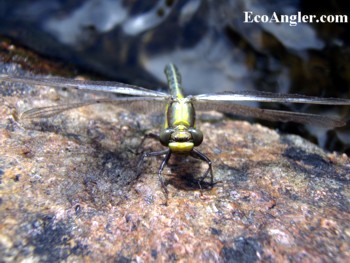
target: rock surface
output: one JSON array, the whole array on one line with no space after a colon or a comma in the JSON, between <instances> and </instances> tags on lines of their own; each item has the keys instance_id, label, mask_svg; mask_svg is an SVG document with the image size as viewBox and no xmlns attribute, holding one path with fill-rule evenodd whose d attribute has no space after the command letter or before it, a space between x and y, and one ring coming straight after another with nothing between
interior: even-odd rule
<instances>
[{"instance_id":1,"label":"rock surface","mask_svg":"<svg viewBox=\"0 0 350 263\"><path fill-rule=\"evenodd\" d=\"M272 262L299 261L310 262L345 261L350 258L350 216L349 196L350 162L348 156L335 153L326 153L321 149L297 136L283 135L259 125L241 121L231 121L216 115L213 122L203 122L198 124L205 135L204 143L198 148L212 160L216 185L211 189L204 183L201 190L196 181L208 166L204 163L189 157L173 157L163 172L168 183L169 199L166 206L163 193L156 174L162 158L148 158L142 166L142 174L138 175L137 165L141 151L159 150L164 148L157 141L148 140L140 147L141 138L149 131L157 132L158 118L128 112L110 105L91 106L70 111L49 119L38 120L34 123L21 121L17 116L25 109L99 97L101 94L85 94L74 91L55 90L49 87L31 87L1 83L0 128L0 255L4 262L16 262L27 260L42 262L65 260L69 262L103 261L114 262L182 261L239 262L267 261Z\"/></svg>"}]
</instances>

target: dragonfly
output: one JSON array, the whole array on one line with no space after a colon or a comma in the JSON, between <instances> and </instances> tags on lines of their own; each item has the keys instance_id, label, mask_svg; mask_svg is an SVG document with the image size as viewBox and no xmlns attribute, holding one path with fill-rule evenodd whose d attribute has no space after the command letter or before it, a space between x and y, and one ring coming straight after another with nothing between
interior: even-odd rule
<instances>
[{"instance_id":1,"label":"dragonfly","mask_svg":"<svg viewBox=\"0 0 350 263\"><path fill-rule=\"evenodd\" d=\"M321 126L330 128L343 126L347 123L338 117L296 112L257 108L239 104L237 102L299 103L325 105L350 105L350 100L341 98L324 98L293 94L284 94L256 91L250 91L240 92L228 91L216 93L185 96L180 73L176 66L170 63L166 65L164 71L168 82L169 93L147 89L132 85L117 82L84 80L35 76L17 76L0 74L0 81L4 82L19 83L31 85L48 86L58 88L67 88L115 93L124 96L51 106L34 108L22 113L20 119L26 119L47 118L72 109L99 103L112 103L129 110L146 112L157 111L165 111L164 125L156 137L165 149L157 151L142 153L141 162L147 157L156 156L164 156L158 170L158 178L165 195L168 196L168 191L162 173L172 154L190 156L206 162L208 166L204 174L200 177L199 186L209 175L212 186L214 178L211 160L203 153L196 149L203 141L204 135L196 126L196 111L217 111L225 113L263 119L272 121L291 122Z\"/></svg>"}]
</instances>

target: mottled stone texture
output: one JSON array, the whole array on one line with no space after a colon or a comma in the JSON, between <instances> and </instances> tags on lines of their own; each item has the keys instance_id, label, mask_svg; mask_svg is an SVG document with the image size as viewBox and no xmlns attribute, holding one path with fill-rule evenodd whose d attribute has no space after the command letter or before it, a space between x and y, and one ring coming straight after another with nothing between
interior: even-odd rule
<instances>
[{"instance_id":1,"label":"mottled stone texture","mask_svg":"<svg viewBox=\"0 0 350 263\"><path fill-rule=\"evenodd\" d=\"M91 106L68 112L52 118L29 123L18 119L19 112L29 108L97 97L93 94L85 94L74 91L57 91L47 87L28 87L21 85L14 86L1 83L0 128L0 246L1 262L19 262L23 260L42 262L64 261L71 262L90 262L95 261L114 262L167 262L171 261L248 262L262 261L273 262L314 262L345 261L350 258L350 242L349 189L350 163L347 156L335 153L328 153L299 137L291 135L284 135L256 124L216 117L214 121L199 123L199 127L205 135L204 143L198 148L212 159L216 184L212 189L203 182L201 191L197 180L206 169L207 164L190 157L173 157L164 171L169 192L168 204L164 205L165 200L156 174L162 158L148 158L142 167L142 174L138 175L136 166L140 157L140 152L164 149L159 143L150 139L140 146L142 136L149 131L157 132L158 118L128 112L110 105Z\"/></svg>"},{"instance_id":2,"label":"mottled stone texture","mask_svg":"<svg viewBox=\"0 0 350 263\"><path fill-rule=\"evenodd\" d=\"M173 157L164 171L170 193L167 206L156 174L161 158L150 158L145 161L140 175L136 165L140 156L139 152L163 149L157 141L148 140L139 147L143 134L150 131L156 132L157 118L133 114L110 105L91 106L68 112L52 118L29 123L18 119L19 112L35 106L52 105L85 98L96 98L91 94L83 95L75 91L56 91L47 87L35 88L24 87L15 89L1 83L0 130L0 227L0 253L3 261L20 261L26 259L44 262L62 260L70 262L96 261L186 261L239 262L269 261L273 262L290 261L346 261L350 256L349 184L350 164L347 156L335 153L329 154L298 136L280 134L259 125L238 121L230 121L216 115L213 122L203 122L199 124L205 135L205 140L199 149L209 156L213 162L216 185L211 189L204 183L201 190L196 180L206 169L206 164L190 157Z\"/></svg>"}]
</instances>

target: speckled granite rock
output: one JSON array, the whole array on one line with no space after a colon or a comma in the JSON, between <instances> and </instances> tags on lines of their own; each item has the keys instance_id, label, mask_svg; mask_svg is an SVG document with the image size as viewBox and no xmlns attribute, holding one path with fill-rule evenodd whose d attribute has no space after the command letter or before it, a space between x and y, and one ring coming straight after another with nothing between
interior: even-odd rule
<instances>
[{"instance_id":1,"label":"speckled granite rock","mask_svg":"<svg viewBox=\"0 0 350 263\"><path fill-rule=\"evenodd\" d=\"M203 144L198 148L210 157L213 162L216 185L211 189L204 184L200 191L196 179L206 170L206 164L191 158L172 158L164 171L168 185L169 195L168 206L164 205L164 197L156 175L161 158L148 158L144 164L142 174L138 176L136 165L139 159L139 144L143 135L148 131L155 131L158 119L134 114L108 105L91 106L68 112L53 118L39 121L33 124L18 121L18 113L27 108L97 97L95 94L84 94L73 91L57 91L47 87L31 88L19 85L15 89L10 85L1 84L0 127L0 254L3 262L30 260L37 262L52 262L62 260L69 262L104 261L128 262L171 261L252 262L256 261L281 262L285 261L310 262L345 261L350 258L350 217L349 196L350 162L347 156L335 153L328 153L299 137L291 135L281 135L270 129L240 121L232 121L218 117L218 121L199 123L200 127L206 136ZM158 142L147 140L140 150L146 151L163 149Z\"/></svg>"}]
</instances>

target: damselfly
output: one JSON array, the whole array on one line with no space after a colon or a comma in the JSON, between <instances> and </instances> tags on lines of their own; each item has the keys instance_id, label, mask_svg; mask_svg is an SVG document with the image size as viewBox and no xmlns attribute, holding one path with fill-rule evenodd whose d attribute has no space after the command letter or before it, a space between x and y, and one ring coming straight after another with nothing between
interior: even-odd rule
<instances>
[{"instance_id":1,"label":"damselfly","mask_svg":"<svg viewBox=\"0 0 350 263\"><path fill-rule=\"evenodd\" d=\"M220 112L246 116L268 120L287 122L291 121L301 123L329 127L338 127L347 124L342 120L336 117L276 110L255 108L234 103L244 101L259 102L298 103L328 105L350 105L350 100L337 98L322 98L291 94L278 94L266 92L251 91L247 92L226 92L184 96L180 73L174 64L168 64L165 68L165 74L167 78L170 93L166 93L117 82L95 81L77 80L64 78L26 77L20 76L0 75L0 81L9 82L17 82L32 85L42 85L56 87L108 92L119 94L130 95L111 99L103 99L31 109L21 114L22 119L44 118L56 115L64 111L88 105L99 103L112 103L131 110L136 109L144 109L144 113L151 109L165 109L165 121L158 137L160 142L166 149L154 152L144 153L142 157L156 156L165 155L158 171L159 180L166 196L168 192L162 176L162 172L172 154L187 155L203 160L208 164L208 168L201 178L200 183L209 175L213 185L213 176L212 163L206 155L196 149L203 141L203 133L195 125L196 118L195 111L210 111L214 110Z\"/></svg>"}]
</instances>

